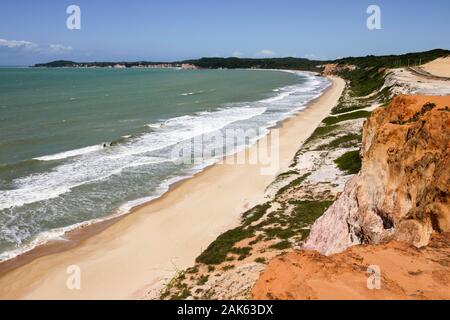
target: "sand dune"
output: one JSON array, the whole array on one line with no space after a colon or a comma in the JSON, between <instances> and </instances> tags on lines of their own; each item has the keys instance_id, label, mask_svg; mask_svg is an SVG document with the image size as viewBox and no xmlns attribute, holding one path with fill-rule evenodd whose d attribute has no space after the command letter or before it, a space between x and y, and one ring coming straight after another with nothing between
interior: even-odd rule
<instances>
[{"instance_id":1,"label":"sand dune","mask_svg":"<svg viewBox=\"0 0 450 320\"><path fill-rule=\"evenodd\" d=\"M449 77L450 79L450 55L449 57L441 58L435 60L423 65L421 68L426 71L434 75L442 77Z\"/></svg>"}]
</instances>

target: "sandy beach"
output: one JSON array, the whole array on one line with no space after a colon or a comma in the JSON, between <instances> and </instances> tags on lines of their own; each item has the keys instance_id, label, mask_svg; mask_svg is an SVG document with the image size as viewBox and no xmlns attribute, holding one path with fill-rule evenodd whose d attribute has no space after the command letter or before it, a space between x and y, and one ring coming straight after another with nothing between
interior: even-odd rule
<instances>
[{"instance_id":1,"label":"sandy beach","mask_svg":"<svg viewBox=\"0 0 450 320\"><path fill-rule=\"evenodd\" d=\"M137 299L143 296L152 285L173 276L177 271L192 265L196 257L221 233L237 225L242 212L263 201L264 190L277 174L261 175L262 165L238 164L217 164L191 178L180 183L162 197L140 207L98 233L94 232L89 238L85 236L72 243L60 244L66 250L55 250L48 247L48 254L24 264L17 260L19 267L0 273L0 299ZM312 102L308 108L283 122L279 128L279 150L280 171L286 169L299 148L336 104L346 84L341 78L329 77L333 82L332 86L319 98ZM66 284L68 277L67 268L74 265L79 267L81 272L81 290L69 290ZM258 143L246 151L251 155L266 147Z\"/></svg>"}]
</instances>

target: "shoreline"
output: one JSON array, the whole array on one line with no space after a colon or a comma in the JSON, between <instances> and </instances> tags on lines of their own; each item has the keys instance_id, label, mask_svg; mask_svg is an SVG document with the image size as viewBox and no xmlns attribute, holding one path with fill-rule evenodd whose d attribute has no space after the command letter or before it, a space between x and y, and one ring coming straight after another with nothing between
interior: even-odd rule
<instances>
[{"instance_id":1,"label":"shoreline","mask_svg":"<svg viewBox=\"0 0 450 320\"><path fill-rule=\"evenodd\" d=\"M195 174L173 184L167 192L158 198L134 208L127 214L76 230L67 235L70 241L52 243L38 248L18 257L0 264L0 298L54 299L91 299L96 298L113 299L138 298L150 284L172 276L176 270L189 266L202 250L221 233L231 228L238 223L242 212L261 202L267 185L272 182L276 175L262 176L258 165L214 164ZM320 97L308 103L307 107L277 124L273 128L280 128L280 169L285 168L303 143L327 115L340 97L345 83L342 79L332 78L333 85L328 87ZM82 290L71 291L66 288L66 268L71 265L79 265L82 273ZM256 150L260 141L239 153L250 154ZM197 225L192 225L192 221L197 221ZM4 266L9 263L9 268Z\"/></svg>"},{"instance_id":2,"label":"shoreline","mask_svg":"<svg viewBox=\"0 0 450 320\"><path fill-rule=\"evenodd\" d=\"M95 234L95 232L99 232L116 221L140 208L160 198L170 191L180 183L195 177L196 175L222 161L228 157L232 157L241 152L242 149L231 154L226 154L207 163L194 167L190 171L182 173L174 178L161 182L159 188L165 189L156 195L149 195L124 203L119 207L108 215L90 220L84 221L71 225L47 231L37 235L35 239L20 248L13 250L4 252L0 254L0 274L22 265L32 260L45 254L45 247L55 248L57 252L59 247L64 248L70 248L74 246L70 242L77 242L81 238L86 238ZM244 150L251 147L269 134L270 130L279 128L281 124L289 118L294 117L323 95L331 85L331 80L319 95L314 97L308 102L275 122L266 124L264 128L268 132L259 136L252 142L244 146ZM310 76L320 76L317 72L282 69L235 69L242 71L264 71L288 73L299 75L306 74ZM55 154L34 158L31 160L39 160L40 158L51 157L80 149L64 151ZM88 233L88 236L80 235L82 232ZM95 145L82 148L82 149L94 147Z\"/></svg>"}]
</instances>

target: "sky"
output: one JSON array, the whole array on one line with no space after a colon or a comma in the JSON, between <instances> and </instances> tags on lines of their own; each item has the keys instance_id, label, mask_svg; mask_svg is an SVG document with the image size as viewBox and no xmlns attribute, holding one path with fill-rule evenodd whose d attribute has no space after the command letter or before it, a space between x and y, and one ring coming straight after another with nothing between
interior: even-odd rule
<instances>
[{"instance_id":1,"label":"sky","mask_svg":"<svg viewBox=\"0 0 450 320\"><path fill-rule=\"evenodd\" d=\"M193 58L222 56L250 57L282 57L289 56L323 60L352 56L395 54L439 48L450 49L450 0L280 0L65 0L0 0L0 65L27 65L61 59L81 62L94 61L173 61ZM378 5L381 11L381 29L371 30L367 29L368 5ZM81 13L81 29L69 30L66 23L70 15L65 12L70 4L79 6Z\"/></svg>"}]
</instances>

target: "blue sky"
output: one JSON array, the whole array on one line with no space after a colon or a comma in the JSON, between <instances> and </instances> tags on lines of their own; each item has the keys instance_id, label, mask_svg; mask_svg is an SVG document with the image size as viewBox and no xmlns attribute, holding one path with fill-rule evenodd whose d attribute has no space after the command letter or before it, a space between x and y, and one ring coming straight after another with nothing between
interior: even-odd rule
<instances>
[{"instance_id":1,"label":"blue sky","mask_svg":"<svg viewBox=\"0 0 450 320\"><path fill-rule=\"evenodd\" d=\"M372 54L392 54L441 48L450 49L450 1L445 0L278 0L110 0L0 0L0 65L22 65L61 59L80 61L129 60L149 60L168 61L206 56L217 56L268 57L291 56L324 59ZM81 9L81 30L67 30L66 25L66 7L76 3ZM366 10L370 4L377 4L381 9L382 29L370 31L366 26L367 15Z\"/></svg>"}]
</instances>

